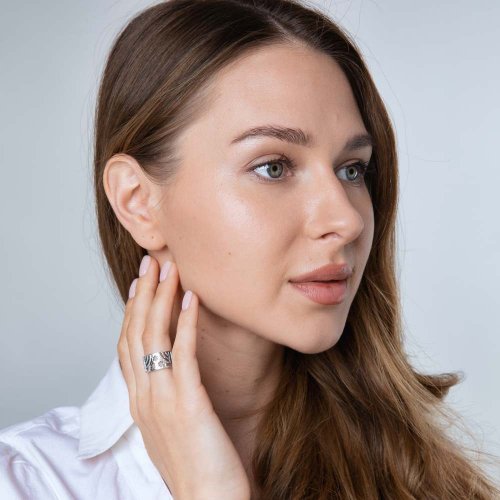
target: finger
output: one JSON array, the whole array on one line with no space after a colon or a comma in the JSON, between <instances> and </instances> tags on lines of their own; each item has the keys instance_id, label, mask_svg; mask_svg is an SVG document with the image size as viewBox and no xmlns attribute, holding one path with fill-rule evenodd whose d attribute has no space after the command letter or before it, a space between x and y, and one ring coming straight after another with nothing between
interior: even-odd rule
<instances>
[{"instance_id":1,"label":"finger","mask_svg":"<svg viewBox=\"0 0 500 500\"><path fill-rule=\"evenodd\" d=\"M149 311L145 328L142 338L144 353L150 353L161 351L172 351L172 345L169 333L173 304L176 293L178 281L177 269L174 263L170 263L169 271L165 279L158 284L156 294L154 298ZM170 392L173 388L173 384L171 368L166 368L149 373L150 381L150 387L153 392ZM167 262L163 266L166 268Z\"/></svg>"},{"instance_id":2,"label":"finger","mask_svg":"<svg viewBox=\"0 0 500 500\"><path fill-rule=\"evenodd\" d=\"M192 390L197 390L201 382L201 377L196 353L197 339L197 327L199 307L199 300L196 294L189 290L187 290L183 298L184 305L189 301L189 306L185 309L181 309L179 316L176 335L173 350L173 373L176 386L184 395L188 396Z\"/></svg>"},{"instance_id":3,"label":"finger","mask_svg":"<svg viewBox=\"0 0 500 500\"><path fill-rule=\"evenodd\" d=\"M144 351L142 341L142 336L145 328L147 316L156 291L158 280L158 264L156 260L147 255L142 260L134 296L132 302L132 306L131 315L126 334L130 355L131 363L136 383L136 397L141 397L145 395L149 389L149 374L145 371L143 363Z\"/></svg>"},{"instance_id":4,"label":"finger","mask_svg":"<svg viewBox=\"0 0 500 500\"><path fill-rule=\"evenodd\" d=\"M127 331L131 315L132 306L131 306L133 298L129 298L125 306L124 318L117 346L117 351L121 368L127 383L128 384L136 384L133 375L133 371L131 374L131 364L130 355L127 342L126 331Z\"/></svg>"},{"instance_id":5,"label":"finger","mask_svg":"<svg viewBox=\"0 0 500 500\"><path fill-rule=\"evenodd\" d=\"M132 306L131 306L133 298L130 297L126 304L123 323L120 336L118 342L117 349L121 370L126 383L129 395L130 410L135 421L136 409L135 403L136 399L136 386L134 373L132 368L130 354L126 334L131 315Z\"/></svg>"}]
</instances>

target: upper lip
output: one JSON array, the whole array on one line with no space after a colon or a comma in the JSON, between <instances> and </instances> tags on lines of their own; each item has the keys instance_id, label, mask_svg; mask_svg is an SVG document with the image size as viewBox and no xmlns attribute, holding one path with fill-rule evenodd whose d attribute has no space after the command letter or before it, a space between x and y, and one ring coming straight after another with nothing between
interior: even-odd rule
<instances>
[{"instance_id":1,"label":"upper lip","mask_svg":"<svg viewBox=\"0 0 500 500\"><path fill-rule=\"evenodd\" d=\"M345 262L337 264L331 263L315 269L312 271L299 276L290 280L292 282L306 282L319 281L342 280L349 278L353 273L353 269Z\"/></svg>"}]
</instances>

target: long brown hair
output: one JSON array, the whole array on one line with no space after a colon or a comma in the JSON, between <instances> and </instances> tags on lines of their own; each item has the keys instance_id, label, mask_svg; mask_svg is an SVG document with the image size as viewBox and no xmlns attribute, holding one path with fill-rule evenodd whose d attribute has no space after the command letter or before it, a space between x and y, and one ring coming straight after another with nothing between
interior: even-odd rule
<instances>
[{"instance_id":1,"label":"long brown hair","mask_svg":"<svg viewBox=\"0 0 500 500\"><path fill-rule=\"evenodd\" d=\"M351 37L319 9L291 0L170 0L145 9L130 20L117 37L109 53L99 89L95 120L94 179L98 229L111 277L124 303L128 300L128 287L136 276L141 257L147 253L119 223L103 189L103 170L108 159L118 152L133 156L151 180L165 186L183 162L176 155L176 139L206 105L207 85L220 69L250 50L276 44L301 43L329 55L341 66L351 86L366 127L374 139L373 157L374 173L368 180L375 217L373 247L341 337L335 347L317 354L304 354L285 347L284 370L274 398L263 411L257 433L252 469L263 500L317 499L492 499L500 492L469 452L474 451L447 434L448 427L457 424L461 417L443 402L448 390L460 381L460 373L423 374L414 370L404 350L399 291L396 273L396 245L395 230L398 196L398 170L394 132L388 113L359 51Z\"/></svg>"}]
</instances>

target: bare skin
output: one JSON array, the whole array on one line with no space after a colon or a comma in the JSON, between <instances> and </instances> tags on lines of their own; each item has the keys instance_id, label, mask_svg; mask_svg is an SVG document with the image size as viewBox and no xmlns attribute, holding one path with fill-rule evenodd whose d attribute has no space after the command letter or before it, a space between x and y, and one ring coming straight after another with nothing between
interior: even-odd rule
<instances>
[{"instance_id":1,"label":"bare skin","mask_svg":"<svg viewBox=\"0 0 500 500\"><path fill-rule=\"evenodd\" d=\"M338 65L326 55L303 47L288 45L269 47L253 52L224 69L215 81L209 110L185 131L179 143L179 154L183 161L173 183L165 187L154 184L144 175L135 159L125 155L116 155L108 161L104 174L105 191L118 218L136 241L161 265L168 260L175 262L180 276L180 286L176 293L169 332L174 344L183 292L191 289L199 298L196 353L202 381L216 412L239 454L251 481L250 460L254 445L253 431L259 417L249 417L233 423L231 417L244 415L260 407L271 398L279 379L284 345L303 353L318 353L333 347L340 338L372 246L374 223L372 203L365 184L348 177L346 168L359 161L367 162L373 153L370 145L348 152L344 150L345 141L366 130L348 82ZM340 304L331 306L320 305L299 294L289 283L289 279L331 262L346 262L354 267L354 274L349 281L347 298ZM312 136L314 143L310 147L288 143L273 137L256 137L231 145L232 139L250 127L270 124L303 129ZM298 165L293 171L284 163L282 171L272 168L282 152ZM270 160L274 162L251 172L251 168Z\"/></svg>"}]
</instances>

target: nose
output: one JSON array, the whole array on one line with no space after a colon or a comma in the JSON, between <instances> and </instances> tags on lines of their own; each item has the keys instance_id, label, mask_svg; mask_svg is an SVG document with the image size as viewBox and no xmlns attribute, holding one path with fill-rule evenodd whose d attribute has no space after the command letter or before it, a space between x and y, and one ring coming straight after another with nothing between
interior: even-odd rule
<instances>
[{"instance_id":1,"label":"nose","mask_svg":"<svg viewBox=\"0 0 500 500\"><path fill-rule=\"evenodd\" d=\"M363 196L369 196L368 192L362 191L364 186L349 186L346 181L340 180L330 167L321 170L321 174L316 175L308 197L309 233L312 238L329 240L333 238L341 239L344 246L359 237L365 227L365 223L361 210L361 203L366 203Z\"/></svg>"}]
</instances>

